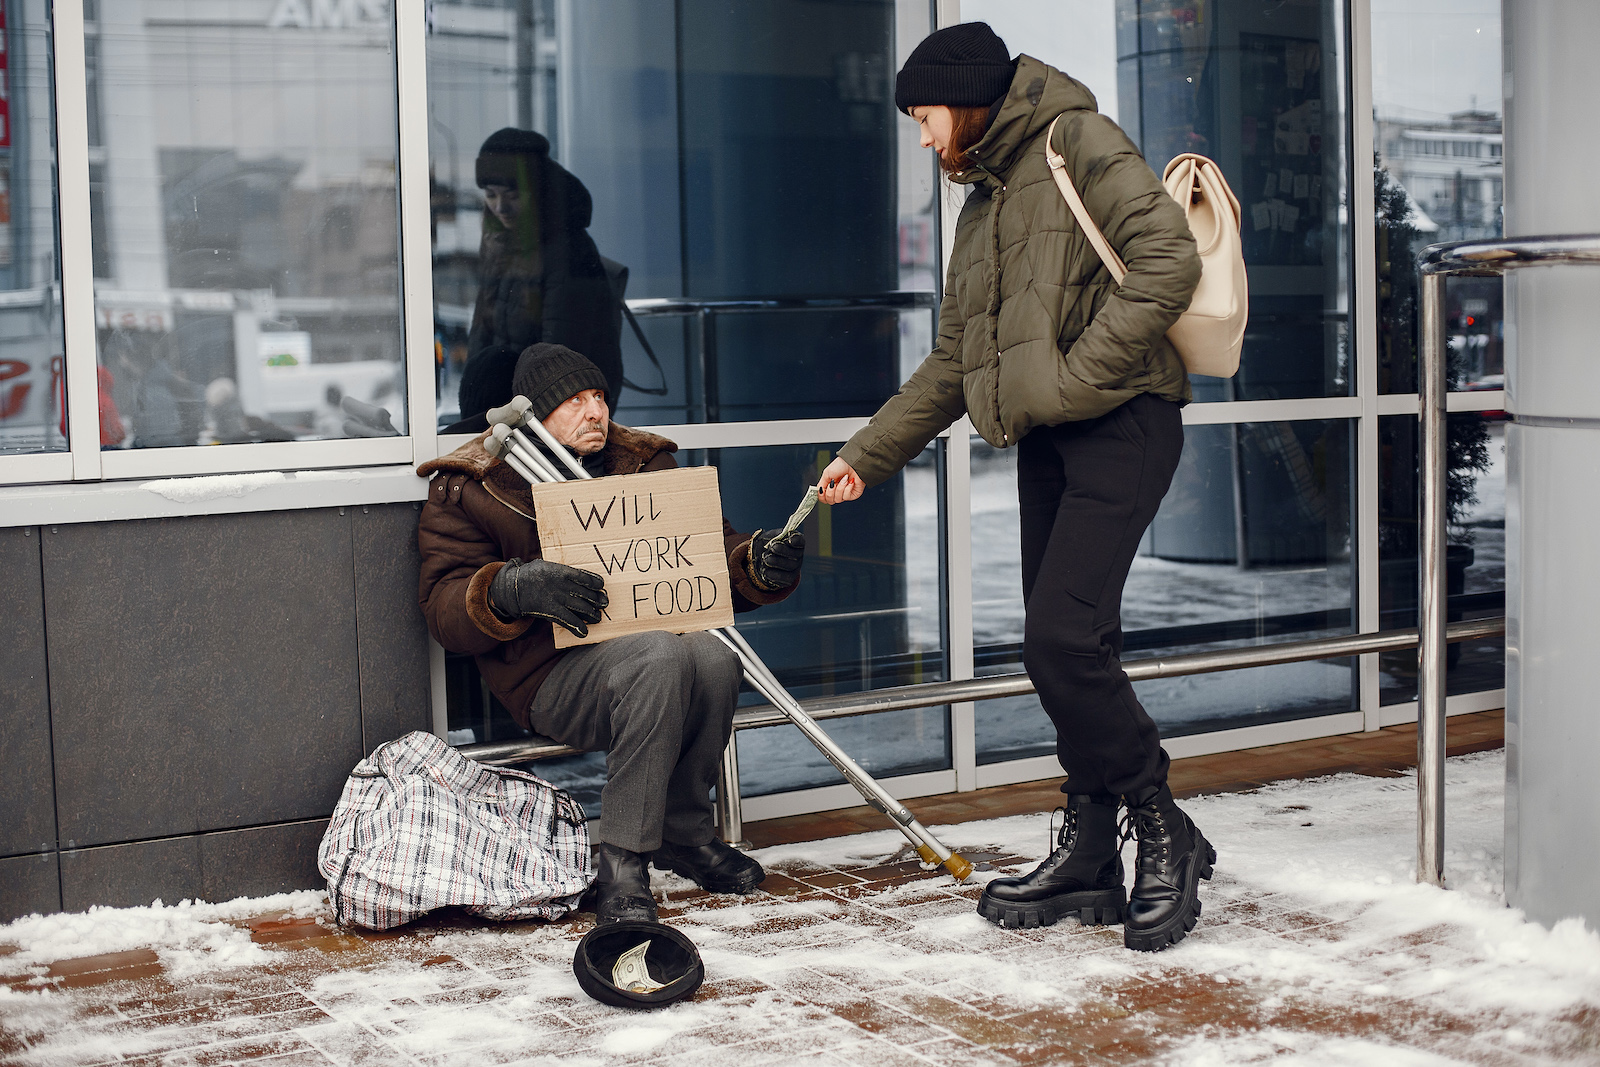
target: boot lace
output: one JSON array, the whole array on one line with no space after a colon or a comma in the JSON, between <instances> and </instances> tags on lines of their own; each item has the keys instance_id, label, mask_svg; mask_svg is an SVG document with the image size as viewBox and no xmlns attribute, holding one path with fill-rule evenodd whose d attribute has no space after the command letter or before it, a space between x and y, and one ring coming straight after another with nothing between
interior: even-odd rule
<instances>
[{"instance_id":1,"label":"boot lace","mask_svg":"<svg viewBox=\"0 0 1600 1067\"><path fill-rule=\"evenodd\" d=\"M1170 857L1171 835L1166 826L1163 814L1154 804L1137 807L1128 806L1120 818L1118 829L1118 849L1132 839L1138 842L1138 863L1142 866L1152 863L1165 863Z\"/></svg>"},{"instance_id":2,"label":"boot lace","mask_svg":"<svg viewBox=\"0 0 1600 1067\"><path fill-rule=\"evenodd\" d=\"M1077 830L1077 812L1075 808L1059 806L1052 813L1050 823L1051 857L1064 850L1070 851L1075 842ZM1061 816L1061 824L1057 827L1057 816Z\"/></svg>"}]
</instances>

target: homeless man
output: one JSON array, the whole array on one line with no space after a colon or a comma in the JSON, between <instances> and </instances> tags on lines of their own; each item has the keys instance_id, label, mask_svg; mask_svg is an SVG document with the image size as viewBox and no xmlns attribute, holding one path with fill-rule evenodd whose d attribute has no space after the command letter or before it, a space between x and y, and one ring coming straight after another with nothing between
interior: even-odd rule
<instances>
[{"instance_id":1,"label":"homeless man","mask_svg":"<svg viewBox=\"0 0 1600 1067\"><path fill-rule=\"evenodd\" d=\"M600 576L542 559L529 487L519 475L484 450L482 435L457 450L417 468L421 476L435 475L419 522L420 602L433 636L446 649L475 656L484 681L522 726L579 749L608 751L596 883L596 921L657 919L646 863L684 875L711 892L749 893L765 878L760 864L715 838L709 793L730 735L742 669L734 653L709 633L644 632L556 651L552 626L559 625L582 637L608 603ZM532 401L529 416L537 419L597 477L673 468L674 442L609 422L605 377L589 359L560 345L537 344L525 349L516 366L514 391ZM797 583L804 536L738 535L724 520L724 539L736 612L785 599Z\"/></svg>"}]
</instances>

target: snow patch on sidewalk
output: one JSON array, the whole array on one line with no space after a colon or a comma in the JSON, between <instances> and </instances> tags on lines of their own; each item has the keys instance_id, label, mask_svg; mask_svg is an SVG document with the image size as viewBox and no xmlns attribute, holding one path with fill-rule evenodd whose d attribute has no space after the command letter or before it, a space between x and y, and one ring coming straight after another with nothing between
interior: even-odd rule
<instances>
[{"instance_id":1,"label":"snow patch on sidewalk","mask_svg":"<svg viewBox=\"0 0 1600 1067\"><path fill-rule=\"evenodd\" d=\"M325 894L315 891L300 891L257 898L243 898L217 904L185 900L167 907L159 899L148 906L128 908L93 907L86 912L28 916L0 928L0 941L18 946L18 952L6 958L8 967L19 965L41 970L53 962L145 948L154 949L168 973L180 977L210 970L266 963L266 951L251 941L249 931L229 923L278 910L294 917L308 917L323 913Z\"/></svg>"}]
</instances>

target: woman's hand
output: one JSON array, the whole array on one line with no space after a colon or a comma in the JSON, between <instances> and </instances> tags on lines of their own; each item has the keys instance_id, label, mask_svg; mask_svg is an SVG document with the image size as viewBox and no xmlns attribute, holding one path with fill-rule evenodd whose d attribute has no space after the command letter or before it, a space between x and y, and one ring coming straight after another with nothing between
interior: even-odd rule
<instances>
[{"instance_id":1,"label":"woman's hand","mask_svg":"<svg viewBox=\"0 0 1600 1067\"><path fill-rule=\"evenodd\" d=\"M817 484L820 501L831 505L853 500L861 496L865 488L864 482L853 468L841 458L836 457L823 472Z\"/></svg>"}]
</instances>

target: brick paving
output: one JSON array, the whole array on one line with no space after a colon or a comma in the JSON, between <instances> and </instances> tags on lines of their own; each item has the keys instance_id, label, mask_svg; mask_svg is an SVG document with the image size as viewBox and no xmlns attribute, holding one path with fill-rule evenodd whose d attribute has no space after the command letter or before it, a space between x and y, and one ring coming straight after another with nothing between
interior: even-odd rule
<instances>
[{"instance_id":1,"label":"brick paving","mask_svg":"<svg viewBox=\"0 0 1600 1067\"><path fill-rule=\"evenodd\" d=\"M6 958L16 947L0 944L0 985L59 990L54 1013L17 1011L0 990L0 1062L183 1064L594 1063L753 1064L1132 1064L1159 1059L1197 1034L1306 1033L1418 1045L1463 1063L1539 1063L1483 1036L1506 1022L1375 995L1369 1008L1333 1007L1279 986L1155 965L1130 970L1118 927L1002 930L974 918L958 941L930 933L941 918L970 915L977 893L902 857L829 865L784 858L779 851L762 891L749 898L709 896L679 879L657 881L663 915L703 946L709 977L691 1006L648 1015L620 1012L585 999L570 980L570 958L590 919L498 926L447 913L383 935L335 929L325 917L261 914L235 923L267 952L267 963L188 976L170 973L149 949L57 962L43 976L8 973ZM1413 728L1175 762L1173 782L1185 794L1254 788L1263 782L1340 770L1392 776L1412 761ZM1263 952L1309 950L1339 937L1346 916L1290 907L1229 880L1223 867L1208 892L1201 932L1210 944L1248 941ZM1045 810L1060 800L1051 782L917 801L911 805L931 825ZM981 959L1022 957L1073 975L1083 993L1071 1007L1045 1007L985 987ZM882 828L881 815L852 810L750 825L749 836L762 846ZM1586 1009L1561 1020L1552 1048L1578 1062L1600 1062L1600 1017ZM1502 720L1487 713L1451 720L1452 752L1498 747ZM1002 851L962 850L987 870L1024 871L1030 862ZM1444 950L1423 930L1405 949L1419 959ZM859 966L862 951L894 961L893 968Z\"/></svg>"}]
</instances>

